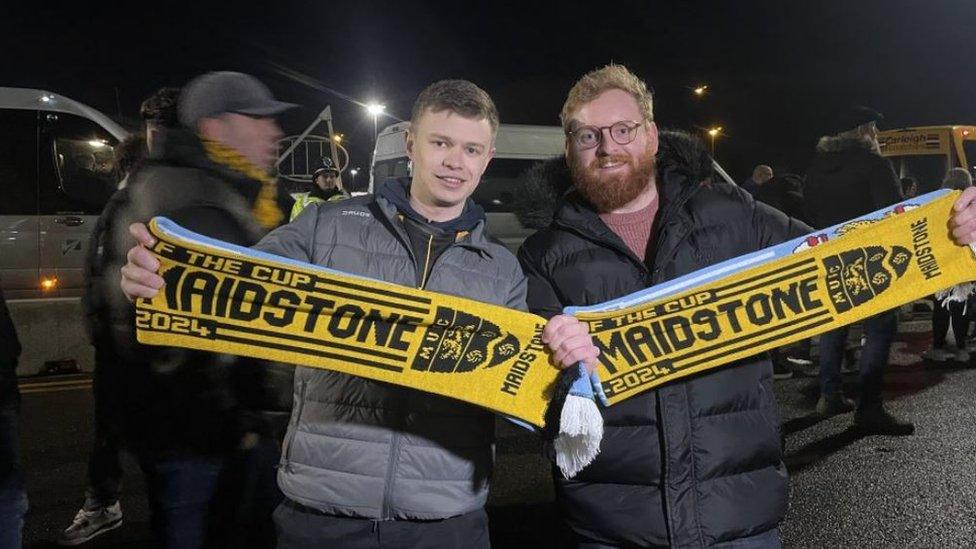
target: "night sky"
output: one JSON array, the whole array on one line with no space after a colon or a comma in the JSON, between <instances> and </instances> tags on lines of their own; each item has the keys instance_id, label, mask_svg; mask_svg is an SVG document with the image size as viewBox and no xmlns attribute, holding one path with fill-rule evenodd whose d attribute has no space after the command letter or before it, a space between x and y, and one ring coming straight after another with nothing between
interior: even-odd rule
<instances>
[{"instance_id":1,"label":"night sky","mask_svg":"<svg viewBox=\"0 0 976 549\"><path fill-rule=\"evenodd\" d=\"M726 129L715 150L718 160L740 181L757 162L771 163L778 171L805 171L817 137L830 129L831 121L850 105L866 104L886 114L885 127L955 123L976 124L976 66L976 3L970 0L639 2L538 3L530 2L289 2L273 2L109 2L39 3L23 8L5 5L0 16L0 35L6 45L0 59L0 85L41 88L77 99L131 125L135 121L139 102L158 87L179 84L206 70L239 70L259 76L282 99L306 106L282 119L287 133L299 133L326 104L332 104L338 130L347 134L357 166L366 167L372 138L372 119L350 99L384 102L392 114L406 119L415 96L427 84L441 78L467 78L485 88L497 102L504 123L555 124L565 94L581 73L612 61L627 64L655 89L655 113L659 126L693 130L718 124ZM689 88L707 82L711 93L698 100Z\"/></svg>"}]
</instances>

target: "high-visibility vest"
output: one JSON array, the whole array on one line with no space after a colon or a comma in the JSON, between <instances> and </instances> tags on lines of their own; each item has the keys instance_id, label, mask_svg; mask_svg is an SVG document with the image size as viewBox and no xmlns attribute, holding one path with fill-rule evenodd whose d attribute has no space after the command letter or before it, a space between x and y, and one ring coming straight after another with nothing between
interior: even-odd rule
<instances>
[{"instance_id":1,"label":"high-visibility vest","mask_svg":"<svg viewBox=\"0 0 976 549\"><path fill-rule=\"evenodd\" d=\"M289 221L294 220L308 204L316 203L331 202L343 200L350 197L343 192L338 193L331 197L327 201L316 196L312 196L311 193L306 192L304 193L296 193L291 195L294 200L290 215Z\"/></svg>"}]
</instances>

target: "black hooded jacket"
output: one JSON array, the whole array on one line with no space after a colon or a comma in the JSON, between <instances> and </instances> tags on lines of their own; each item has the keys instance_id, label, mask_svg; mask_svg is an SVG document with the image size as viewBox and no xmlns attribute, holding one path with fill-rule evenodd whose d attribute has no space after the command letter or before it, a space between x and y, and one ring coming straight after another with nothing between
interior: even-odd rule
<instances>
[{"instance_id":1,"label":"black hooded jacket","mask_svg":"<svg viewBox=\"0 0 976 549\"><path fill-rule=\"evenodd\" d=\"M281 438L286 427L291 406L293 368L248 358L174 348L144 346L135 341L133 307L117 289L117 276L94 282L106 286L100 294L109 320L103 330L109 333L118 355L133 365L127 375L129 410L124 420L129 446L138 452L159 457L223 453L237 446L246 431ZM129 177L126 200L120 202L103 244L114 249L105 255L117 264L104 266L104 273L117 273L133 240L127 233L130 222L146 222L154 216L165 216L194 232L245 247L255 244L266 232L257 223L251 210L262 184L209 159L198 137L185 130L169 130L163 149Z\"/></svg>"},{"instance_id":2,"label":"black hooded jacket","mask_svg":"<svg viewBox=\"0 0 976 549\"><path fill-rule=\"evenodd\" d=\"M788 482L780 444L780 418L773 392L771 365L765 355L742 360L715 371L674 382L602 410L606 428L599 457L572 480L558 479L557 487L561 509L571 529L586 538L605 543L628 546L702 547L767 531L777 526L786 511ZM575 191L570 191L557 206L549 226L527 239L518 254L529 283L528 306L532 312L551 318L566 306L601 303L809 232L807 226L753 199L748 193L712 174L710 158L696 140L675 132L662 132L658 161L657 182L661 203L655 222L656 241L645 266ZM529 191L537 196L571 187L567 170L550 165L547 179L537 181L549 189ZM538 221L545 213L522 214Z\"/></svg>"},{"instance_id":3,"label":"black hooded jacket","mask_svg":"<svg viewBox=\"0 0 976 549\"><path fill-rule=\"evenodd\" d=\"M817 229L823 229L899 202L902 198L900 182L889 161L873 150L873 143L868 138L838 137L827 136L820 139L817 148L817 153L806 175L803 193L807 220Z\"/></svg>"}]
</instances>

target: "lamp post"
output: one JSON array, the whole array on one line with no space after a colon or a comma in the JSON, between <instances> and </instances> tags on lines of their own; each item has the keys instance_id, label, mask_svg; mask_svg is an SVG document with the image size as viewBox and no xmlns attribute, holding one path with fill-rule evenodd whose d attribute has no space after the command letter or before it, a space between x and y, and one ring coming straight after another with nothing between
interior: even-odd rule
<instances>
[{"instance_id":1,"label":"lamp post","mask_svg":"<svg viewBox=\"0 0 976 549\"><path fill-rule=\"evenodd\" d=\"M385 106L380 104L375 103L371 103L366 106L367 112L372 116L374 131L374 149L376 144L377 134L377 117L385 111Z\"/></svg>"},{"instance_id":2,"label":"lamp post","mask_svg":"<svg viewBox=\"0 0 976 549\"><path fill-rule=\"evenodd\" d=\"M716 138L720 135L723 128L719 126L706 130L710 140L710 153L714 158L715 150L715 144Z\"/></svg>"},{"instance_id":3,"label":"lamp post","mask_svg":"<svg viewBox=\"0 0 976 549\"><path fill-rule=\"evenodd\" d=\"M703 84L693 88L693 92L696 96L700 97L704 96L707 91L709 86L705 84Z\"/></svg>"}]
</instances>

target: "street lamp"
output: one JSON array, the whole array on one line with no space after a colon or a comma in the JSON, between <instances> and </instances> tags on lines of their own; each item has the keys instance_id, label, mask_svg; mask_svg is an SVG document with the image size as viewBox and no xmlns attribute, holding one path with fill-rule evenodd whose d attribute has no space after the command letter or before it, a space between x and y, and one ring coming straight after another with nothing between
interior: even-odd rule
<instances>
[{"instance_id":1,"label":"street lamp","mask_svg":"<svg viewBox=\"0 0 976 549\"><path fill-rule=\"evenodd\" d=\"M357 189L356 182L356 177L360 171L359 168L352 168L350 171L351 180L350 189Z\"/></svg>"},{"instance_id":2,"label":"street lamp","mask_svg":"<svg viewBox=\"0 0 976 549\"><path fill-rule=\"evenodd\" d=\"M376 143L377 135L377 117L385 111L385 106L380 104L375 103L371 103L366 106L367 112L372 116L374 129L374 148Z\"/></svg>"},{"instance_id":3,"label":"street lamp","mask_svg":"<svg viewBox=\"0 0 976 549\"><path fill-rule=\"evenodd\" d=\"M703 84L693 89L693 92L696 96L701 97L706 93L708 89L708 85Z\"/></svg>"},{"instance_id":4,"label":"street lamp","mask_svg":"<svg viewBox=\"0 0 976 549\"><path fill-rule=\"evenodd\" d=\"M710 140L710 154L714 157L715 145L715 141L717 137L721 134L723 128L719 126L713 127L707 130Z\"/></svg>"}]
</instances>

